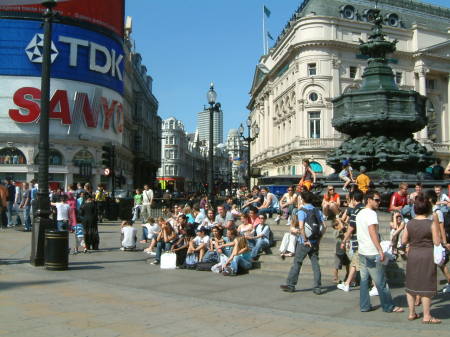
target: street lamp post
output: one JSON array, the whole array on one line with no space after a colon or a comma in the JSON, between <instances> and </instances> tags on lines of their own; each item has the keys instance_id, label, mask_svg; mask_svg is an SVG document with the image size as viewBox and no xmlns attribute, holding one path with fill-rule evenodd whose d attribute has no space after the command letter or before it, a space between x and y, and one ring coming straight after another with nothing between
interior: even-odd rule
<instances>
[{"instance_id":1,"label":"street lamp post","mask_svg":"<svg viewBox=\"0 0 450 337\"><path fill-rule=\"evenodd\" d=\"M213 122L214 118L214 111L220 111L220 107L221 107L220 103L216 103L217 94L214 90L214 85L215 84L211 83L210 88L207 94L207 99L210 106L209 107L209 148L208 155L209 166L208 185L208 189L209 201L213 206L214 200L214 190L213 186L214 182L214 143L213 145L214 139L214 126Z\"/></svg>"},{"instance_id":2,"label":"street lamp post","mask_svg":"<svg viewBox=\"0 0 450 337\"><path fill-rule=\"evenodd\" d=\"M252 138L252 125L250 117L246 120L246 124L248 129L248 137L244 137L244 128L242 124L242 122L238 130L240 135L241 139L247 142L248 150L247 171L247 186L249 192L251 189L251 160L250 162L251 154L251 150L250 148L251 142L255 140L258 136L260 131L258 126L256 123L253 127L253 134L254 136Z\"/></svg>"},{"instance_id":3,"label":"street lamp post","mask_svg":"<svg viewBox=\"0 0 450 337\"><path fill-rule=\"evenodd\" d=\"M39 142L39 155L38 159L39 163L38 179L39 189L37 195L38 209L37 211L38 219L33 226L30 261L33 266L44 266L44 252L45 230L51 227L52 223L50 219L50 205L48 184L49 162L49 110L50 88L51 47L52 27L52 22L54 14L53 9L56 5L56 0L52 1L43 1L42 4L46 9L44 13L44 35L43 52L41 76L41 111L39 123L40 127Z\"/></svg>"}]
</instances>

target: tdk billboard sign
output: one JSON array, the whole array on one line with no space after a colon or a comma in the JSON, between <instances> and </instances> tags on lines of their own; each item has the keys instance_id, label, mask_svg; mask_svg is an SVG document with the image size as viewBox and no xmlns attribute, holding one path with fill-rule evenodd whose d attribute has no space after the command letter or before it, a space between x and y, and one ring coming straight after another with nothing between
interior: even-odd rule
<instances>
[{"instance_id":1,"label":"tdk billboard sign","mask_svg":"<svg viewBox=\"0 0 450 337\"><path fill-rule=\"evenodd\" d=\"M60 24L53 24L51 52L51 77L91 83L109 88L121 94L123 90L124 53L121 44L115 40L104 35L78 27ZM43 34L40 22L19 20L0 20L0 29L2 33L0 37L0 75L32 76L41 77L41 70L43 47Z\"/></svg>"}]
</instances>

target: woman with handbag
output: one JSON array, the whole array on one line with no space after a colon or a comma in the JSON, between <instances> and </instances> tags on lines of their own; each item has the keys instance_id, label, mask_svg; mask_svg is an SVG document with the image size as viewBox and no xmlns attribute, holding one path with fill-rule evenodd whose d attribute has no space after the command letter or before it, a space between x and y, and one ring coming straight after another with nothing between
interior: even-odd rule
<instances>
[{"instance_id":1,"label":"woman with handbag","mask_svg":"<svg viewBox=\"0 0 450 337\"><path fill-rule=\"evenodd\" d=\"M423 309L423 316L422 323L427 324L440 324L442 320L432 317L430 312L431 302L431 298L437 293L437 277L436 266L433 255L434 245L439 245L441 243L436 215L432 221L428 217L432 212L432 206L429 200L420 194L415 200L414 209L416 217L409 221L403 233L402 242L403 245L409 244L409 248L407 257L406 276L406 289L409 312L408 320L412 321L420 317L415 310L415 300L420 295Z\"/></svg>"}]
</instances>

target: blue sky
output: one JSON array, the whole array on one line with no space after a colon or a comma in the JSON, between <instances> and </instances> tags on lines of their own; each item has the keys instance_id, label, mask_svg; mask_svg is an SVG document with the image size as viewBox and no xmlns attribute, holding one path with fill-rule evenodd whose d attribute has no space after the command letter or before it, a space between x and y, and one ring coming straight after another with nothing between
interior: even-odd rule
<instances>
[{"instance_id":1,"label":"blue sky","mask_svg":"<svg viewBox=\"0 0 450 337\"><path fill-rule=\"evenodd\" d=\"M187 131L192 132L196 129L196 116L206 103L206 95L211 81L215 82L215 88L224 113L224 139L230 128L237 128L241 122L245 121L248 115L247 105L249 101L249 92L255 68L262 53L262 9L264 4L271 10L271 15L266 21L266 27L275 39L302 0L163 0L126 0L126 15L133 17L133 31L132 36L136 43L136 49L142 56L149 73L153 78L153 92L159 102L159 114L163 119L173 116L183 121ZM426 2L449 7L449 0L431 0Z\"/></svg>"}]
</instances>

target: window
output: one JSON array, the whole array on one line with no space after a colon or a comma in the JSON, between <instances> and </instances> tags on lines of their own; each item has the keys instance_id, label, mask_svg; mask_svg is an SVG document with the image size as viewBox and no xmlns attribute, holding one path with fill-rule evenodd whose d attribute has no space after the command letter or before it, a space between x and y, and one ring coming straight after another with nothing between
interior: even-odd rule
<instances>
[{"instance_id":1,"label":"window","mask_svg":"<svg viewBox=\"0 0 450 337\"><path fill-rule=\"evenodd\" d=\"M316 102L318 99L318 94L314 92L313 92L309 94L309 100L313 102Z\"/></svg>"},{"instance_id":2,"label":"window","mask_svg":"<svg viewBox=\"0 0 450 337\"><path fill-rule=\"evenodd\" d=\"M353 66L350 66L349 69L349 74L350 78L355 79L356 77L357 71L357 67Z\"/></svg>"},{"instance_id":3,"label":"window","mask_svg":"<svg viewBox=\"0 0 450 337\"><path fill-rule=\"evenodd\" d=\"M316 75L317 71L316 67L316 63L312 63L308 64L308 76L312 76Z\"/></svg>"},{"instance_id":4,"label":"window","mask_svg":"<svg viewBox=\"0 0 450 337\"><path fill-rule=\"evenodd\" d=\"M314 112L309 112L309 137L315 139L320 138L320 114L319 110Z\"/></svg>"},{"instance_id":5,"label":"window","mask_svg":"<svg viewBox=\"0 0 450 337\"><path fill-rule=\"evenodd\" d=\"M175 143L175 138L172 136L170 136L169 139L169 143L170 145L174 145Z\"/></svg>"},{"instance_id":6,"label":"window","mask_svg":"<svg viewBox=\"0 0 450 337\"><path fill-rule=\"evenodd\" d=\"M400 85L402 82L402 73L400 72L396 72L395 74L395 78L396 84Z\"/></svg>"},{"instance_id":7,"label":"window","mask_svg":"<svg viewBox=\"0 0 450 337\"><path fill-rule=\"evenodd\" d=\"M12 165L25 164L26 164L26 159L24 155L19 149L11 147L7 148L4 148L0 150L0 164ZM51 165L52 161L50 160L49 164ZM50 150L50 156L51 154L51 148Z\"/></svg>"},{"instance_id":8,"label":"window","mask_svg":"<svg viewBox=\"0 0 450 337\"><path fill-rule=\"evenodd\" d=\"M170 159L170 151L169 150L165 150L165 157L166 159Z\"/></svg>"},{"instance_id":9,"label":"window","mask_svg":"<svg viewBox=\"0 0 450 337\"><path fill-rule=\"evenodd\" d=\"M164 173L167 177L170 173L169 172L169 165L166 165L164 170L165 172Z\"/></svg>"},{"instance_id":10,"label":"window","mask_svg":"<svg viewBox=\"0 0 450 337\"><path fill-rule=\"evenodd\" d=\"M178 166L176 165L174 166L173 167L174 173L173 174L174 176L178 176Z\"/></svg>"},{"instance_id":11,"label":"window","mask_svg":"<svg viewBox=\"0 0 450 337\"><path fill-rule=\"evenodd\" d=\"M436 87L436 81L433 79L427 79L426 82L426 88L430 90L434 90Z\"/></svg>"}]
</instances>

